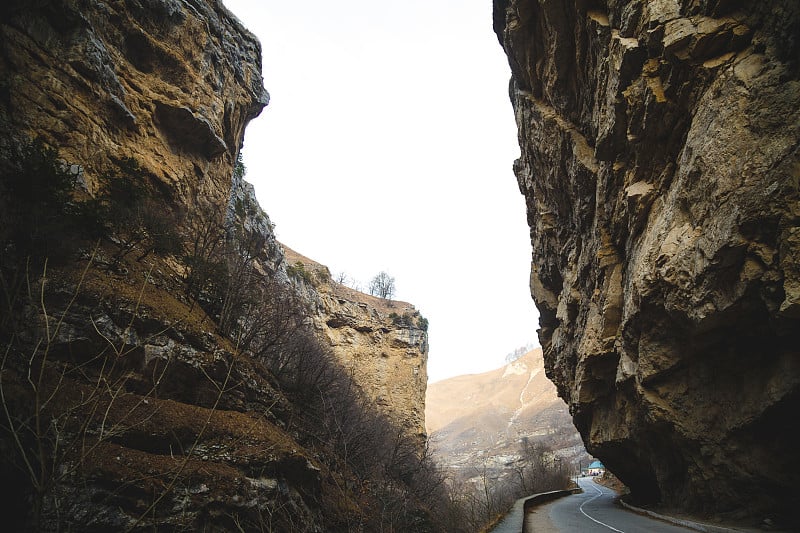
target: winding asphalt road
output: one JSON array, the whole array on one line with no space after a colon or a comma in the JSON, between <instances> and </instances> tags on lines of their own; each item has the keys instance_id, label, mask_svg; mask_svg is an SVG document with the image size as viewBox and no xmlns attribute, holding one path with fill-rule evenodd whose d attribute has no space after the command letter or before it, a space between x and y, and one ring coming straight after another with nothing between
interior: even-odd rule
<instances>
[{"instance_id":1,"label":"winding asphalt road","mask_svg":"<svg viewBox=\"0 0 800 533\"><path fill-rule=\"evenodd\" d=\"M530 524L525 533L538 533L542 531L557 531L565 533L666 533L693 532L693 530L670 524L628 511L614 504L616 493L610 489L597 484L590 478L579 478L579 484L584 492L563 498L536 508L533 512L538 515L536 520L529 520Z\"/></svg>"}]
</instances>

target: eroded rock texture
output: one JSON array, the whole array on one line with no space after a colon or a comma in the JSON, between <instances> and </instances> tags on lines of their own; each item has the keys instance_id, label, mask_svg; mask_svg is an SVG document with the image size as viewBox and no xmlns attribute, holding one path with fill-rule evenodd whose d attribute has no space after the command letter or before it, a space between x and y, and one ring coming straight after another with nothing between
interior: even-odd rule
<instances>
[{"instance_id":1,"label":"eroded rock texture","mask_svg":"<svg viewBox=\"0 0 800 533\"><path fill-rule=\"evenodd\" d=\"M284 246L285 256L293 281L311 305L315 327L327 340L341 364L353 375L364 390L383 413L424 447L426 438L425 419L425 402L427 387L427 368L428 348L427 322L411 303L383 299L354 290L331 279L328 268ZM303 276L296 275L297 269L302 269Z\"/></svg>"},{"instance_id":2,"label":"eroded rock texture","mask_svg":"<svg viewBox=\"0 0 800 533\"><path fill-rule=\"evenodd\" d=\"M246 125L269 101L262 84L259 43L218 0L52 0L0 2L0 375L0 503L6 527L16 531L153 531L345 531L385 529L401 515L421 532L430 508L409 484L421 465L427 337L410 305L397 321L367 296L344 297L323 285L294 281L270 222L236 164ZM20 225L8 215L22 197L18 176L31 168L20 161L32 137L59 151L57 168L66 167L75 182L48 220L71 220L66 214L90 205L106 229L87 239L69 224L59 232L70 242L59 261L26 263L20 238L4 226ZM128 194L114 199L103 195L126 180ZM157 236L171 233L179 243L151 247ZM354 368L352 375L331 362L334 357ZM125 219L108 215L129 204ZM390 419L374 414L375 402Z\"/></svg>"},{"instance_id":3,"label":"eroded rock texture","mask_svg":"<svg viewBox=\"0 0 800 533\"><path fill-rule=\"evenodd\" d=\"M2 74L3 128L10 132L40 137L50 145L60 148L62 158L82 164L89 190L96 191L98 175L112 162L134 157L177 206L223 204L228 197L233 169L247 122L258 115L269 99L261 77L260 43L218 1L184 2L179 0L106 2L64 0L32 3L21 0L4 3L2 9L0 70Z\"/></svg>"},{"instance_id":4,"label":"eroded rock texture","mask_svg":"<svg viewBox=\"0 0 800 533\"><path fill-rule=\"evenodd\" d=\"M85 273L74 279L70 266L50 267L46 281L30 270L31 286L43 287L41 306L7 302L2 311L2 435L3 509L11 530L54 531L61 529L102 530L233 528L235 523L258 523L267 518L278 528L299 517L305 530L319 529L320 463L284 427L291 406L264 368L242 354L186 295L180 279L186 271L176 260L148 255L148 261L108 262L115 246L100 242L93 252L90 245L75 264ZM97 195L108 172L125 160L135 160L141 169L126 178L145 181L136 185L152 193L160 212L188 227L201 210L223 214L230 196L242 187L231 179L246 125L269 101L260 73L260 43L219 3L169 0L110 2L58 0L41 2L4 2L0 8L0 145L3 176L15 165L13 147L33 137L56 149L80 182L75 197ZM276 244L265 237L260 255L265 264L277 266L283 259ZM42 370L37 379L25 380L26 366L18 364L20 353ZM10 308L22 315L23 331L9 335ZM4 299L14 297L4 256L2 284ZM45 421L34 430L27 420L33 416ZM4 240L1 255L14 251ZM46 323L46 336L37 337Z\"/></svg>"},{"instance_id":5,"label":"eroded rock texture","mask_svg":"<svg viewBox=\"0 0 800 533\"><path fill-rule=\"evenodd\" d=\"M694 511L778 513L798 504L798 492L790 477L800 401L800 200L798 196L800 129L800 5L793 1L772 0L764 2L679 0L631 1L494 0L494 26L513 70L510 91L518 125L521 155L514 168L526 199L533 247L531 290L541 314L539 333L549 375L568 404L589 451L600 458L643 501L656 501Z\"/></svg>"}]
</instances>

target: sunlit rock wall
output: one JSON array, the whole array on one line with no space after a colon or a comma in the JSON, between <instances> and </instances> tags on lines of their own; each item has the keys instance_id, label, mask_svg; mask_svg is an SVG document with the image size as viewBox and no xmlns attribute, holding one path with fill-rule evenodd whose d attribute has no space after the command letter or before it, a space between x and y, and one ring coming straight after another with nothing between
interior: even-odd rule
<instances>
[{"instance_id":1,"label":"sunlit rock wall","mask_svg":"<svg viewBox=\"0 0 800 533\"><path fill-rule=\"evenodd\" d=\"M56 268L47 269L46 282L31 271L31 285L45 284L47 305L20 308L31 329L50 320L41 376L58 368L61 376L48 403L87 423L82 441L65 430L67 416L56 408L53 417L31 392L38 384L22 378L11 363L25 342L3 336L2 384L4 412L0 443L4 484L3 513L10 530L124 530L164 528L194 530L204 527L232 528L234 518L257 524L267 512L278 528L297 518L308 531L320 529L321 462L284 430L291 407L262 366L244 357L185 294L179 259L150 257L142 262L131 260L126 268L87 268L78 283ZM35 137L57 150L80 183L75 196L98 194L103 177L128 158L135 159L143 171L112 179L143 179L142 186L174 220L190 224L199 214L225 214L230 198L250 198L251 190L232 175L246 125L267 104L268 96L262 85L260 44L217 0L13 1L0 3L0 157L5 171L16 144ZM264 238L263 264L278 269L283 259L266 216L259 212L249 222ZM9 414L32 408L41 409L47 432L39 439L10 422ZM20 454L36 466L10 465ZM98 360L104 360L97 381L90 377ZM32 484L43 498L37 505L30 493ZM101 428L95 431L96 412L103 411ZM4 278L4 299L10 295Z\"/></svg>"},{"instance_id":2,"label":"sunlit rock wall","mask_svg":"<svg viewBox=\"0 0 800 533\"><path fill-rule=\"evenodd\" d=\"M39 137L59 150L63 160L77 165L90 193L96 193L100 176L123 158L134 158L173 211L183 215L201 210L222 210L228 219L237 218L244 226L262 237L265 247L259 258L269 274L287 280L282 248L275 239L270 220L259 206L252 187L233 171L246 126L270 100L262 81L260 44L220 2L213 0L199 2L174 0L117 2L82 2L63 0L32 5L21 1L3 4L0 97L0 120L6 132L20 137ZM418 315L410 304L380 313L382 302L362 294L370 303L345 301L309 286L300 290L321 315L316 318L339 358L356 368L360 384L386 411L406 413L397 418L415 434L424 435L424 400L426 377L427 335L420 329L399 327L387 316L393 312ZM388 355L407 351L413 364L398 363Z\"/></svg>"},{"instance_id":3,"label":"sunlit rock wall","mask_svg":"<svg viewBox=\"0 0 800 533\"><path fill-rule=\"evenodd\" d=\"M413 305L405 302L382 299L350 288L331 279L328 268L284 246L289 271L302 265L304 276L290 276L292 281L311 306L315 326L327 341L338 359L378 408L404 432L419 439L421 451L425 441L425 401L427 386L428 335L426 321Z\"/></svg>"}]
</instances>

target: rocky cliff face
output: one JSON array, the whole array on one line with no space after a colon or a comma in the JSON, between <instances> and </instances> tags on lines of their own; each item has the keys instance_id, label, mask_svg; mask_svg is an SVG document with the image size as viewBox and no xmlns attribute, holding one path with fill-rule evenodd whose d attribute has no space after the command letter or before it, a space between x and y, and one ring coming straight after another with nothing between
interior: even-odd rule
<instances>
[{"instance_id":1,"label":"rocky cliff face","mask_svg":"<svg viewBox=\"0 0 800 533\"><path fill-rule=\"evenodd\" d=\"M236 163L246 125L269 101L260 76L260 43L216 0L137 0L121 2L57 0L45 2L4 2L0 8L0 332L3 356L0 365L0 466L3 513L12 529L89 531L175 529L321 531L377 529L408 520L427 530L425 502L416 501L409 481L424 470L420 456L426 374L427 338L411 305L398 309L398 318L365 295L355 298L326 284L299 282ZM42 196L68 173L70 188L65 201L40 215L70 243L67 252L46 266L19 256L26 231L9 232L22 201L21 171L36 179ZM31 137L59 150L60 161L52 169L35 150L19 149ZM76 215L103 218L104 231L92 227L90 240L71 234ZM373 402L415 438L412 444L392 434L393 427L373 412ZM354 369L355 380L328 360L329 352ZM182 241L179 246L159 241L165 236ZM384 514L371 512L379 496Z\"/></svg>"},{"instance_id":2,"label":"rocky cliff face","mask_svg":"<svg viewBox=\"0 0 800 533\"><path fill-rule=\"evenodd\" d=\"M526 199L533 247L531 290L541 314L540 333L548 374L568 404L589 451L603 460L641 499L697 511L764 514L779 513L800 503L786 472L792 470L793 448L788 435L797 433L800 380L800 291L800 199L798 195L800 130L800 6L794 1L771 0L766 2L669 0L643 2L494 0L494 26L512 69L510 93L518 124L521 155L514 168Z\"/></svg>"},{"instance_id":3,"label":"rocky cliff face","mask_svg":"<svg viewBox=\"0 0 800 533\"><path fill-rule=\"evenodd\" d=\"M425 439L425 402L427 386L427 367L428 347L427 324L421 314L409 303L383 299L359 292L332 280L328 268L284 246L286 263L292 279L312 305L315 327L325 336L339 361L353 374L359 384L385 415L424 445Z\"/></svg>"},{"instance_id":4,"label":"rocky cliff face","mask_svg":"<svg viewBox=\"0 0 800 533\"><path fill-rule=\"evenodd\" d=\"M2 383L3 508L12 529L56 530L69 527L87 530L131 530L150 527L192 528L204 523L226 528L268 520L278 528L300 518L306 530L318 530L322 464L291 435L282 419L292 408L273 378L220 333L212 320L188 299L179 279L187 272L179 256L107 263L120 239L112 246L87 247L77 264L48 270L47 291L37 270L26 273L43 294L40 306L11 300L0 313L4 351ZM246 125L269 101L260 75L260 47L256 39L217 1L65 2L5 2L0 9L0 111L3 182L18 167L14 146L32 137L56 148L77 182L76 196L97 196L113 169L125 161L137 161L136 186L158 198L156 211L191 225L201 211L224 214L230 198L246 197L247 187L231 177ZM260 224L263 264L275 267L283 261L265 218L249 217ZM18 366L18 355L43 369L37 381L19 380L27 365ZM2 256L3 298L15 298L9 265ZM16 330L9 312L24 314L22 330ZM29 417L48 420L44 427L30 428ZM44 324L53 328L31 347ZM3 254L14 251L3 241ZM75 278L73 266L84 272Z\"/></svg>"}]
</instances>

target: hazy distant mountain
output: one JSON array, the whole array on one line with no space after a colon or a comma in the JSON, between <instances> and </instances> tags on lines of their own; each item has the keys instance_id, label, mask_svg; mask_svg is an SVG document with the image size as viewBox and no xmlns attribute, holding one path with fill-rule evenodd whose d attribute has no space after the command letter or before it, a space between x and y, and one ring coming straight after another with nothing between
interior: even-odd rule
<instances>
[{"instance_id":1,"label":"hazy distant mountain","mask_svg":"<svg viewBox=\"0 0 800 533\"><path fill-rule=\"evenodd\" d=\"M589 458L573 425L566 406L557 395L556 388L545 376L541 349L537 348L501 368L484 373L459 376L429 384L426 401L426 425L434 453L442 465L456 469L480 468L485 465L494 468L500 468L516 459L522 438L545 440L556 448L556 454L565 466L577 465L579 459L585 461Z\"/></svg>"}]
</instances>

